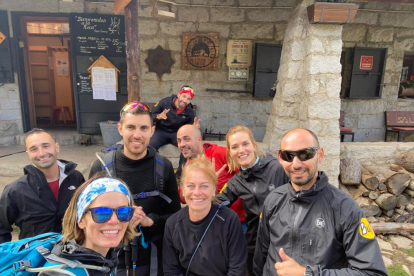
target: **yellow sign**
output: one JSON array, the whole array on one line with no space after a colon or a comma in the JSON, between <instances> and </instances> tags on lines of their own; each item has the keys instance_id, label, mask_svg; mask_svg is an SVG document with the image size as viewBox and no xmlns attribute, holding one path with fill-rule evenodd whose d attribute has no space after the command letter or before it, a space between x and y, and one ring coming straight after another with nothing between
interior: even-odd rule
<instances>
[{"instance_id":1,"label":"yellow sign","mask_svg":"<svg viewBox=\"0 0 414 276\"><path fill-rule=\"evenodd\" d=\"M6 38L6 37L1 31L0 34L0 45Z\"/></svg>"},{"instance_id":2,"label":"yellow sign","mask_svg":"<svg viewBox=\"0 0 414 276\"><path fill-rule=\"evenodd\" d=\"M372 228L366 218L361 218L359 229L359 232L361 236L368 239L372 239L375 238L375 234Z\"/></svg>"}]
</instances>

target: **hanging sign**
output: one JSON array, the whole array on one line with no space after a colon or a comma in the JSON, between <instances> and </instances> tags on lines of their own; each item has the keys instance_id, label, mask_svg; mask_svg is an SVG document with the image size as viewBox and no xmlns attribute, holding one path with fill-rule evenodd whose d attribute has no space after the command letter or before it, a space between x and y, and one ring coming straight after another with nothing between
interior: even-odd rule
<instances>
[{"instance_id":1,"label":"hanging sign","mask_svg":"<svg viewBox=\"0 0 414 276\"><path fill-rule=\"evenodd\" d=\"M183 33L182 48L182 70L195 70L193 69L202 70L218 70L219 39L219 33Z\"/></svg>"},{"instance_id":2,"label":"hanging sign","mask_svg":"<svg viewBox=\"0 0 414 276\"><path fill-rule=\"evenodd\" d=\"M250 40L229 40L227 44L227 58L226 63L228 67L239 68L247 68L251 66L252 58L252 41Z\"/></svg>"},{"instance_id":3,"label":"hanging sign","mask_svg":"<svg viewBox=\"0 0 414 276\"><path fill-rule=\"evenodd\" d=\"M361 56L359 69L364 70L372 70L373 66L373 56Z\"/></svg>"}]
</instances>

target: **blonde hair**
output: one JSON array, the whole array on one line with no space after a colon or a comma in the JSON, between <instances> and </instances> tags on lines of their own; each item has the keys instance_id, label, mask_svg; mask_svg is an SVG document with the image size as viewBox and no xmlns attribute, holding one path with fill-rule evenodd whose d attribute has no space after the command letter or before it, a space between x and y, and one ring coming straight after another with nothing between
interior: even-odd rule
<instances>
[{"instance_id":1,"label":"blonde hair","mask_svg":"<svg viewBox=\"0 0 414 276\"><path fill-rule=\"evenodd\" d=\"M236 125L229 130L226 136L226 145L227 149L226 156L227 163L229 167L229 172L231 173L237 170L239 167L236 161L231 157L230 152L230 144L229 140L232 135L236 133L241 132L247 133L251 142L255 147L256 148L255 153L255 157L259 156L260 157L265 156L264 152L258 144L253 135L250 129L247 127L239 125Z\"/></svg>"},{"instance_id":2,"label":"blonde hair","mask_svg":"<svg viewBox=\"0 0 414 276\"><path fill-rule=\"evenodd\" d=\"M73 239L75 239L76 243L82 245L85 241L85 237L84 230L78 226L77 217L77 201L80 195L85 188L93 181L100 178L107 177L107 175L101 172L99 172L84 183L79 187L78 187L73 196L66 211L63 219L62 226L63 242ZM123 238L121 242L127 244L133 237L137 235L132 224L132 221L129 221L126 231ZM127 205L132 206L132 198ZM121 179L111 177L118 180L125 184Z\"/></svg>"},{"instance_id":3,"label":"blonde hair","mask_svg":"<svg viewBox=\"0 0 414 276\"><path fill-rule=\"evenodd\" d=\"M196 157L190 160L183 168L181 176L180 185L182 188L190 172L200 171L204 173L212 182L214 186L214 190L216 190L216 186L217 182L218 179L214 168L213 167L212 162L206 158L204 154L203 155L199 155Z\"/></svg>"}]
</instances>

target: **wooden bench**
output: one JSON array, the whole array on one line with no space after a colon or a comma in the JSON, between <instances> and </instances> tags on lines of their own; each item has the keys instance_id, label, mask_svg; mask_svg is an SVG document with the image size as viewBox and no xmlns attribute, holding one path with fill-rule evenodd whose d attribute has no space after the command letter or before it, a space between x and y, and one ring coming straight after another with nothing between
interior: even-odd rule
<instances>
[{"instance_id":1,"label":"wooden bench","mask_svg":"<svg viewBox=\"0 0 414 276\"><path fill-rule=\"evenodd\" d=\"M340 111L340 120L339 118L340 132L341 142L345 141L344 140L344 136L347 135L351 135L351 141L354 142L354 133L351 128L346 128L344 122L345 113L344 111Z\"/></svg>"},{"instance_id":2,"label":"wooden bench","mask_svg":"<svg viewBox=\"0 0 414 276\"><path fill-rule=\"evenodd\" d=\"M397 133L397 141L400 142L402 137L401 137L403 133L414 133L414 111L385 111L385 124L386 126L385 137L384 141L386 142L388 133L391 132Z\"/></svg>"}]
</instances>

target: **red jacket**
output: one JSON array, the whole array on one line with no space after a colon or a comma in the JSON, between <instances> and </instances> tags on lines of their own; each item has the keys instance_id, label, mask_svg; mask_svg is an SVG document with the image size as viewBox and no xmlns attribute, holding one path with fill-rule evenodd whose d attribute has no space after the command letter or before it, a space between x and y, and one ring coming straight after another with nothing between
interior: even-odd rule
<instances>
[{"instance_id":1,"label":"red jacket","mask_svg":"<svg viewBox=\"0 0 414 276\"><path fill-rule=\"evenodd\" d=\"M204 143L203 145L206 157L211 160L214 158L215 160L215 170L217 171L225 164L227 164L226 158L226 154L227 148L213 144L208 143ZM220 193L223 189L227 182L236 172L230 173L228 171L228 166L218 177L217 187L216 194ZM235 211L238 215L241 222L245 221L244 213L244 209L242 205L242 200L239 198L232 204L230 208Z\"/></svg>"}]
</instances>

